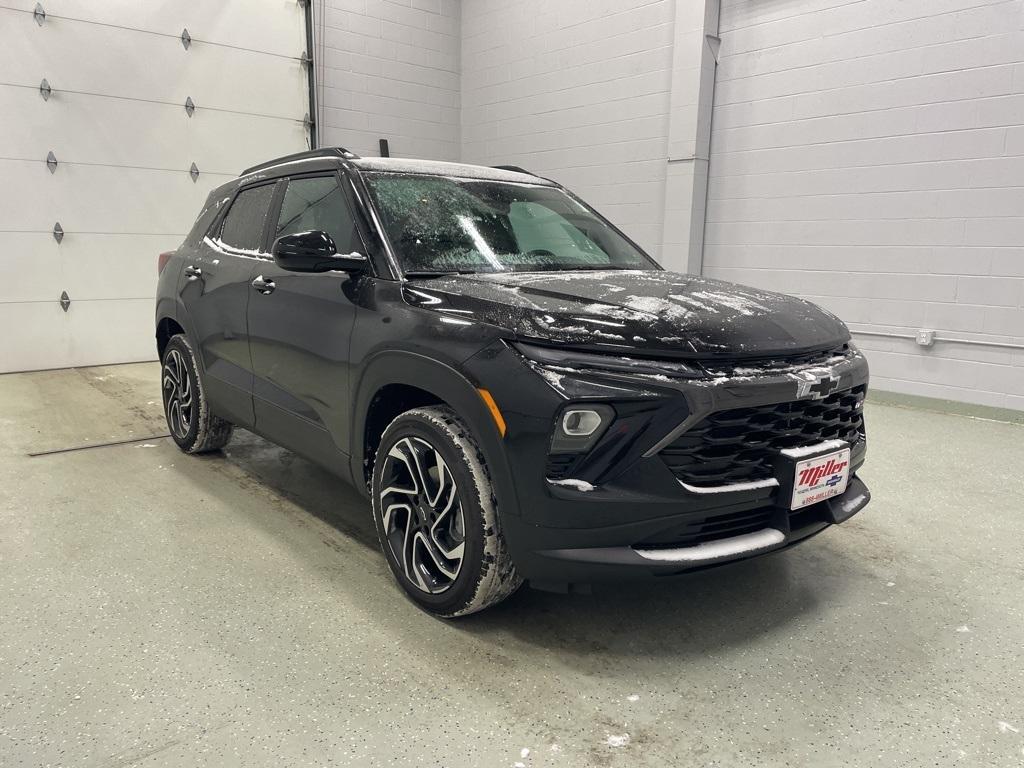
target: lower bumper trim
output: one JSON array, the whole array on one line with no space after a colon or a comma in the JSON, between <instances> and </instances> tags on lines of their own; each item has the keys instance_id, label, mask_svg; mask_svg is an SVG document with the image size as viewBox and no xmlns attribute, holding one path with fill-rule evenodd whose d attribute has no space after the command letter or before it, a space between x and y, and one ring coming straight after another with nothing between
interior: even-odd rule
<instances>
[{"instance_id":1,"label":"lower bumper trim","mask_svg":"<svg viewBox=\"0 0 1024 768\"><path fill-rule=\"evenodd\" d=\"M767 528L747 534L706 542L694 546L668 549L633 549L637 554L646 559L669 563L701 564L725 558L730 558L771 548L782 544L786 537L782 531L772 528Z\"/></svg>"}]
</instances>

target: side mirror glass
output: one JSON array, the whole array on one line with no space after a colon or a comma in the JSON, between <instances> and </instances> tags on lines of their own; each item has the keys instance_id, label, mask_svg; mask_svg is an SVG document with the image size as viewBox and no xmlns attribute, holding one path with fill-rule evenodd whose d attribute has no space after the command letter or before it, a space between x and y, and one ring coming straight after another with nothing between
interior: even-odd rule
<instances>
[{"instance_id":1,"label":"side mirror glass","mask_svg":"<svg viewBox=\"0 0 1024 768\"><path fill-rule=\"evenodd\" d=\"M335 243L329 234L323 231L308 231L280 236L274 243L271 250L275 263L281 268L289 271L310 273L331 271L362 272L368 269L367 257L357 252L346 254L338 254Z\"/></svg>"}]
</instances>

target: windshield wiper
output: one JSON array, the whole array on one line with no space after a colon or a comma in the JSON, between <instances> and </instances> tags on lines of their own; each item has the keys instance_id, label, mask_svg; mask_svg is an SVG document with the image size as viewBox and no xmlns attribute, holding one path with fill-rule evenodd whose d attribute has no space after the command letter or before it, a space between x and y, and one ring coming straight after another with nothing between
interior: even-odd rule
<instances>
[{"instance_id":1,"label":"windshield wiper","mask_svg":"<svg viewBox=\"0 0 1024 768\"><path fill-rule=\"evenodd\" d=\"M468 274L477 274L473 271L469 270L428 271L424 270L418 271L404 271L403 276L407 278L420 278L439 277L454 276Z\"/></svg>"}]
</instances>

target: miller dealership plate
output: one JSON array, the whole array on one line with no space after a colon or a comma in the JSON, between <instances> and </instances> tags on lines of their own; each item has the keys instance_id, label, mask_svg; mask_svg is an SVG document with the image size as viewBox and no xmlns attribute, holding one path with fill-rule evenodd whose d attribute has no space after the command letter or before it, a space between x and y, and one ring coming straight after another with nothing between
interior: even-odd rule
<instances>
[{"instance_id":1,"label":"miller dealership plate","mask_svg":"<svg viewBox=\"0 0 1024 768\"><path fill-rule=\"evenodd\" d=\"M847 448L797 462L795 466L795 475L790 510L799 509L845 492L849 481L851 448Z\"/></svg>"}]
</instances>

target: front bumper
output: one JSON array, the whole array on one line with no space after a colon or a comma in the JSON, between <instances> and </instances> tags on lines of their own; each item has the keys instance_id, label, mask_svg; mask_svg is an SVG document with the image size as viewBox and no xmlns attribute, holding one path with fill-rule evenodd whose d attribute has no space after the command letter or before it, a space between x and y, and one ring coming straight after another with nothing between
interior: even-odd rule
<instances>
[{"instance_id":1,"label":"front bumper","mask_svg":"<svg viewBox=\"0 0 1024 768\"><path fill-rule=\"evenodd\" d=\"M854 475L845 493L796 512L771 507L767 526L752 533L718 539L688 547L651 549L629 544L668 536L692 523L695 517L707 519L708 511L689 512L623 525L586 529L556 529L522 525L521 520L513 519L506 523L506 536L521 546L514 547L514 559L521 574L538 588L560 589L571 584L667 577L747 559L788 548L819 533L831 525L844 522L865 507L871 496L863 481ZM746 512L747 504L738 504L714 510L716 516Z\"/></svg>"},{"instance_id":2,"label":"front bumper","mask_svg":"<svg viewBox=\"0 0 1024 768\"><path fill-rule=\"evenodd\" d=\"M509 426L503 447L513 488L498 495L504 534L520 574L538 586L673 575L784 549L852 516L866 505L871 495L856 474L866 455L866 437L851 442L850 483L844 494L795 512L788 511L779 482L741 483L701 493L686 485L663 459L666 446L714 414L798 401L804 372L796 370L698 380L638 376L620 373L531 370L512 350L490 354L476 378L494 394ZM552 425L566 403L613 402L619 415L604 446L598 445L572 476L584 483L552 484L547 478ZM867 362L855 351L827 368L835 392L864 391L868 378ZM708 539L707 531L722 530L721 537ZM615 438L614 430L621 426L622 438ZM494 365L505 367L496 377ZM694 531L703 531L695 544Z\"/></svg>"}]
</instances>

